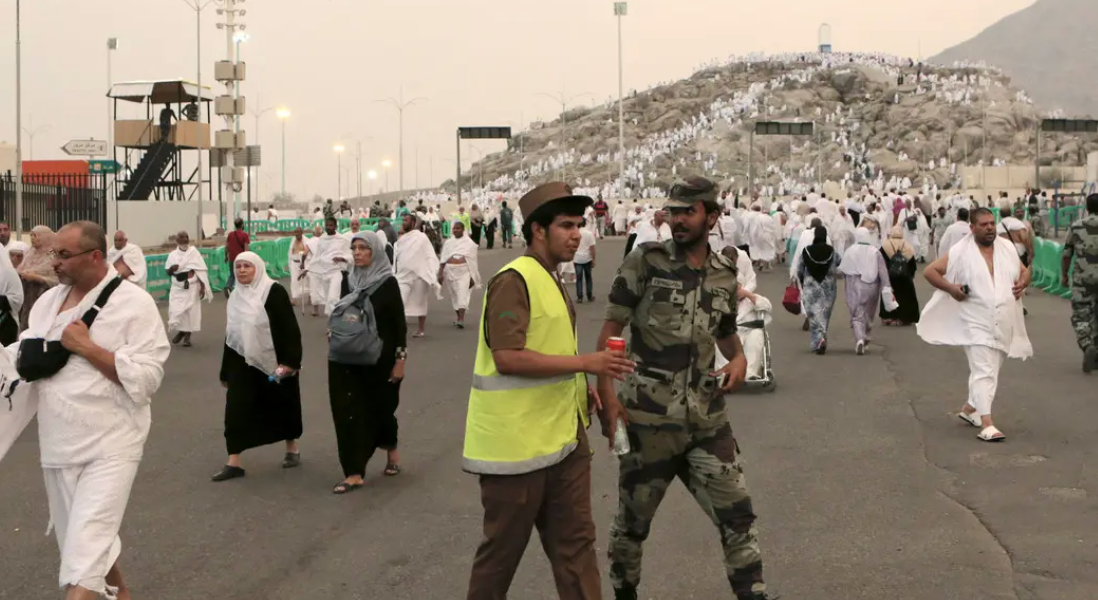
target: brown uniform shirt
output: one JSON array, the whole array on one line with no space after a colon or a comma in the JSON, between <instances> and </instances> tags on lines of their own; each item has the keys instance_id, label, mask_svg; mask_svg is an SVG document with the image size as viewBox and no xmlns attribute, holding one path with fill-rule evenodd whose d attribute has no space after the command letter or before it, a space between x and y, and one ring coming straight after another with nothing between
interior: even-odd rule
<instances>
[{"instance_id":1,"label":"brown uniform shirt","mask_svg":"<svg viewBox=\"0 0 1098 600\"><path fill-rule=\"evenodd\" d=\"M485 337L488 347L493 350L520 350L525 348L526 337L530 322L531 309L528 291L524 278L517 271L508 270L496 275L488 284L484 317ZM552 276L568 307L573 331L576 326L576 314L571 299L562 286L556 272L548 268L543 261L528 250L525 255L536 259Z\"/></svg>"}]
</instances>

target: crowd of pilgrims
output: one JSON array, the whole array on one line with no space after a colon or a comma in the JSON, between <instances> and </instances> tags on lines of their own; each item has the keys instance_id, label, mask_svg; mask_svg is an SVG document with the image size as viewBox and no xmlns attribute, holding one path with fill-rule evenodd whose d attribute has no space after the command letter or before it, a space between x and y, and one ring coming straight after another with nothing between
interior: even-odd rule
<instances>
[{"instance_id":1,"label":"crowd of pilgrims","mask_svg":"<svg viewBox=\"0 0 1098 600\"><path fill-rule=\"evenodd\" d=\"M718 98L697 114L685 114L680 124L644 136L625 150L623 178L611 177L606 182L580 180L575 190L591 197L657 199L665 195L657 179L677 176L688 169L711 178L736 182L719 162L717 152L694 149L702 141L711 146L721 140L723 131L740 129L761 118L814 120L825 131L825 142L839 146L843 159L831 165L819 165L808 159L799 170L790 172L775 164L764 168L769 181L761 194L768 197L807 194L809 182L822 179L821 169L852 192L863 184L875 189L912 188L911 179L886 176L880 166L870 159L866 143L856 141L861 126L851 107L842 105L800 111L775 100L774 94L791 84L802 85L827 72L857 67L870 67L899 82L911 77L914 88L904 92L918 95L935 94L939 102L961 106L996 107L990 90L1005 87L996 71L976 63L955 63L949 74L906 58L874 53L791 53L774 55L756 54L732 57L700 64L695 75L719 83L722 77L721 69L765 69L773 64L791 67L744 89L729 89L729 96ZM593 165L617 165L622 159L615 140L606 139L606 149L593 153L579 152L573 147L561 148L558 139L548 139L549 156L527 157L515 172L503 174L469 193L479 203L502 198L514 202L529 189L529 182L569 169ZM922 194L938 194L936 171L954 182L959 181L958 165L945 157L911 157L889 142L887 146L901 162L917 162L918 172L923 173ZM1017 92L1012 100L1019 103L1033 103L1023 92ZM417 196L432 203L440 197L434 192ZM987 159L991 166L1005 165L1003 159L992 156ZM615 108L612 119L616 118L616 100L609 100L602 109ZM646 94L673 83L669 81L650 87ZM626 126L639 126L636 118ZM801 146L817 143L808 139ZM893 102L901 101L898 92ZM978 167L983 159L976 157Z\"/></svg>"}]
</instances>

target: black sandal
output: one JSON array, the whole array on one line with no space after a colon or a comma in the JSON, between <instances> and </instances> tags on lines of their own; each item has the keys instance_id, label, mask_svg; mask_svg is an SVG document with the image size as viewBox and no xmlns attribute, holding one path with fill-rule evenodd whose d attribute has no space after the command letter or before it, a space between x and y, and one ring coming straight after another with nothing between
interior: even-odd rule
<instances>
[{"instance_id":1,"label":"black sandal","mask_svg":"<svg viewBox=\"0 0 1098 600\"><path fill-rule=\"evenodd\" d=\"M217 473L210 478L214 482L220 482L243 477L245 476L245 470L240 467L226 465Z\"/></svg>"},{"instance_id":2,"label":"black sandal","mask_svg":"<svg viewBox=\"0 0 1098 600\"><path fill-rule=\"evenodd\" d=\"M349 493L354 491L359 488L363 487L364 483L354 484L343 481L336 485L333 489L333 494L340 495Z\"/></svg>"},{"instance_id":3,"label":"black sandal","mask_svg":"<svg viewBox=\"0 0 1098 600\"><path fill-rule=\"evenodd\" d=\"M291 453L287 452L281 465L282 469L286 469L298 467L301 463L300 453Z\"/></svg>"},{"instance_id":4,"label":"black sandal","mask_svg":"<svg viewBox=\"0 0 1098 600\"><path fill-rule=\"evenodd\" d=\"M384 476L398 476L401 472L401 466L398 464L390 463L386 465L386 466L383 472Z\"/></svg>"}]
</instances>

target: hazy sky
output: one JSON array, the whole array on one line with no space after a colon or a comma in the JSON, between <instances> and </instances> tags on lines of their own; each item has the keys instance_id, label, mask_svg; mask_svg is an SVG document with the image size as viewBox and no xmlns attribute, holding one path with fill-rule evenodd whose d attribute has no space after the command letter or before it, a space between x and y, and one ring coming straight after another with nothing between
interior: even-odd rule
<instances>
[{"instance_id":1,"label":"hazy sky","mask_svg":"<svg viewBox=\"0 0 1098 600\"><path fill-rule=\"evenodd\" d=\"M561 106L537 93L590 94L577 102L602 101L617 94L617 35L611 0L248 0L243 6L249 39L241 53L248 66L248 79L242 87L251 108L286 106L294 113L287 126L287 190L301 198L336 195L337 159L331 147L341 139L353 151L351 135L363 140L363 171L377 169L383 181L382 159L391 158L390 188L397 189L398 122L395 109L374 100L399 95L430 99L405 111L405 188L417 186L416 153L418 147L419 186L437 183L453 175L454 131L458 125L511 125L557 115ZM906 56L928 56L974 35L1002 17L1032 4L1033 0L777 0L750 3L740 0L632 0L624 24L624 69L626 90L687 76L703 61L735 54L812 50L820 23L831 24L835 50L879 51ZM34 138L35 159L65 158L59 147L71 138L106 137L106 37L121 38L113 60L114 81L196 78L196 13L181 0L23 0L22 5L24 127L49 125ZM14 0L3 0L4 14L0 16L0 90L0 140L14 141ZM279 124L272 110L261 121L260 140L264 148L263 195L276 191L280 184ZM226 57L226 33L217 29L216 2L203 12L203 81L211 81L213 62ZM486 153L505 147L500 141L475 143ZM249 116L243 126L254 144L255 120ZM353 158L345 153L343 163L355 179ZM465 143L463 160L477 156Z\"/></svg>"}]
</instances>

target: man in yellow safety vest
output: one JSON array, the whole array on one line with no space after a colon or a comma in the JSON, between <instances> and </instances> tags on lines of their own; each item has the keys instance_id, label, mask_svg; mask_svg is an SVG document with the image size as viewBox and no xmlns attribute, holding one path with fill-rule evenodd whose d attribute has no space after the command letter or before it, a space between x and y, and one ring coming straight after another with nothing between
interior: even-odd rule
<instances>
[{"instance_id":1,"label":"man in yellow safety vest","mask_svg":"<svg viewBox=\"0 0 1098 600\"><path fill-rule=\"evenodd\" d=\"M600 600L601 588L594 545L595 535L590 496L591 451L586 435L590 413L600 405L584 374L622 379L634 366L621 352L578 353L574 307L556 275L558 265L572 260L579 244L584 210L593 203L590 198L575 195L567 184L547 183L526 194L518 203L525 220L521 229L528 245L526 254L503 267L488 284L483 310L465 434L463 470L479 476L484 513L483 536L474 559L467 598L471 600L504 600L534 527L538 528L562 600Z\"/></svg>"}]
</instances>

